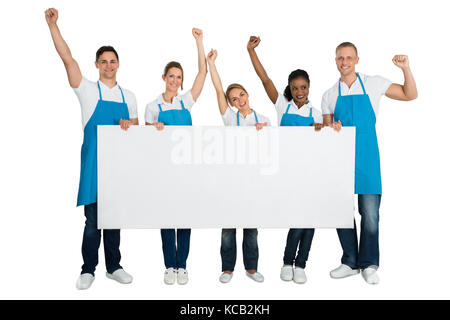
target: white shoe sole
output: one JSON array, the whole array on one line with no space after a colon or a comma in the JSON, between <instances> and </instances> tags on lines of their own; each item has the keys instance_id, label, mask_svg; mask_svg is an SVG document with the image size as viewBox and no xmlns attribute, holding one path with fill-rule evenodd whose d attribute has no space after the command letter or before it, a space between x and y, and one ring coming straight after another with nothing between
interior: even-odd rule
<instances>
[{"instance_id":1,"label":"white shoe sole","mask_svg":"<svg viewBox=\"0 0 450 320\"><path fill-rule=\"evenodd\" d=\"M112 280L114 280L122 284L128 284L132 283L132 279L129 281L128 282L126 281L121 280L113 276L112 274L106 273L106 277Z\"/></svg>"},{"instance_id":2,"label":"white shoe sole","mask_svg":"<svg viewBox=\"0 0 450 320\"><path fill-rule=\"evenodd\" d=\"M174 285L175 283L175 281L171 282L164 280L164 283L167 285Z\"/></svg>"},{"instance_id":3,"label":"white shoe sole","mask_svg":"<svg viewBox=\"0 0 450 320\"><path fill-rule=\"evenodd\" d=\"M86 286L81 286L81 284L78 278L78 280L77 280L76 284L76 288L79 290L86 290L90 288L95 279L95 276L90 283Z\"/></svg>"},{"instance_id":4,"label":"white shoe sole","mask_svg":"<svg viewBox=\"0 0 450 320\"><path fill-rule=\"evenodd\" d=\"M228 283L232 280L233 276L232 273L229 277L224 280L223 280L222 276L220 277L219 278L219 282L223 283L224 284Z\"/></svg>"},{"instance_id":5,"label":"white shoe sole","mask_svg":"<svg viewBox=\"0 0 450 320\"><path fill-rule=\"evenodd\" d=\"M341 279L356 275L360 273L359 269L354 270L350 271L344 275L335 276L334 277L330 271L330 277L334 279Z\"/></svg>"},{"instance_id":6,"label":"white shoe sole","mask_svg":"<svg viewBox=\"0 0 450 320\"><path fill-rule=\"evenodd\" d=\"M305 284L307 281L307 279L303 279L300 281L296 281L294 278L293 282L297 284Z\"/></svg>"},{"instance_id":7,"label":"white shoe sole","mask_svg":"<svg viewBox=\"0 0 450 320\"><path fill-rule=\"evenodd\" d=\"M293 281L294 277L292 273L292 277L288 277L284 278L283 277L280 273L280 278L281 280L286 282Z\"/></svg>"},{"instance_id":8,"label":"white shoe sole","mask_svg":"<svg viewBox=\"0 0 450 320\"><path fill-rule=\"evenodd\" d=\"M264 278L260 279L256 279L252 276L253 275L248 273L248 271L246 274L249 278L258 283L262 283L264 282Z\"/></svg>"},{"instance_id":9,"label":"white shoe sole","mask_svg":"<svg viewBox=\"0 0 450 320\"><path fill-rule=\"evenodd\" d=\"M369 279L364 276L363 272L361 272L362 277L365 281L367 283L370 285L376 285L378 284L380 280L378 276L374 277L376 278Z\"/></svg>"}]
</instances>

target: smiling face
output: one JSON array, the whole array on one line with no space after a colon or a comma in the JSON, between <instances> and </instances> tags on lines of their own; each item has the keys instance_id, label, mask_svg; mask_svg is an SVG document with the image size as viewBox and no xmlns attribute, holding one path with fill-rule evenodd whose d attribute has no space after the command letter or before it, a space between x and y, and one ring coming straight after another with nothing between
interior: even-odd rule
<instances>
[{"instance_id":1,"label":"smiling face","mask_svg":"<svg viewBox=\"0 0 450 320\"><path fill-rule=\"evenodd\" d=\"M249 97L248 93L244 90L240 88L234 88L229 91L228 95L228 99L231 105L237 108L241 113L250 109L249 104L248 97Z\"/></svg>"},{"instance_id":2,"label":"smiling face","mask_svg":"<svg viewBox=\"0 0 450 320\"><path fill-rule=\"evenodd\" d=\"M301 77L300 77L293 79L290 83L290 89L293 100L296 105L300 107L307 103L308 101L309 90L310 86L307 80Z\"/></svg>"},{"instance_id":3,"label":"smiling face","mask_svg":"<svg viewBox=\"0 0 450 320\"><path fill-rule=\"evenodd\" d=\"M335 59L337 67L338 70L343 77L348 76L354 73L355 73L355 67L358 62L359 62L359 58L356 51L353 47L347 46L349 47L345 47L339 48L336 52L336 57Z\"/></svg>"},{"instance_id":4,"label":"smiling face","mask_svg":"<svg viewBox=\"0 0 450 320\"><path fill-rule=\"evenodd\" d=\"M99 69L100 79L115 79L117 71L119 67L119 62L114 52L110 51L106 51L100 55L98 59L95 63L96 67Z\"/></svg>"},{"instance_id":5,"label":"smiling face","mask_svg":"<svg viewBox=\"0 0 450 320\"><path fill-rule=\"evenodd\" d=\"M166 83L166 91L175 92L175 94L182 85L183 81L183 73L181 69L174 67L173 67L169 69L168 70L166 74L167 75L163 75L162 78Z\"/></svg>"}]
</instances>

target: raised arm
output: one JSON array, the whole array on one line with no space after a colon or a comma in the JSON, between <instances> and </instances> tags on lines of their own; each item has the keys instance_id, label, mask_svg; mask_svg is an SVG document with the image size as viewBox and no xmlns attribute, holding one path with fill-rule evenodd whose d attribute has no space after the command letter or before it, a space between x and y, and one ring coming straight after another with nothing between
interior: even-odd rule
<instances>
[{"instance_id":1,"label":"raised arm","mask_svg":"<svg viewBox=\"0 0 450 320\"><path fill-rule=\"evenodd\" d=\"M217 57L217 51L211 49L211 50L208 55L207 59L210 70L210 73L213 84L216 91L219 109L221 114L224 115L228 107L228 105L222 85L221 80L218 73L215 65L215 61Z\"/></svg>"},{"instance_id":2,"label":"raised arm","mask_svg":"<svg viewBox=\"0 0 450 320\"><path fill-rule=\"evenodd\" d=\"M408 101L416 99L418 95L416 84L409 65L409 60L407 55L396 55L392 60L395 65L401 69L404 75L404 84L402 85L393 83L386 92L386 96L392 99L404 101Z\"/></svg>"},{"instance_id":3,"label":"raised arm","mask_svg":"<svg viewBox=\"0 0 450 320\"><path fill-rule=\"evenodd\" d=\"M196 28L192 28L192 33L196 41L197 48L198 52L198 64L199 70L191 89L191 94L195 102L200 94L203 88L206 77L207 71L207 67L206 60L203 43L203 34L202 30Z\"/></svg>"},{"instance_id":4,"label":"raised arm","mask_svg":"<svg viewBox=\"0 0 450 320\"><path fill-rule=\"evenodd\" d=\"M258 76L261 80L268 96L274 105L278 98L278 92L272 81L268 76L259 59L256 53L255 48L260 44L260 38L255 36L251 36L249 40L247 45L247 49L249 53L251 61L256 72Z\"/></svg>"},{"instance_id":5,"label":"raised arm","mask_svg":"<svg viewBox=\"0 0 450 320\"><path fill-rule=\"evenodd\" d=\"M78 64L73 58L70 50L67 44L63 38L57 25L58 16L58 12L55 8L51 8L45 11L45 15L55 47L64 64L67 74L70 86L73 88L78 88L81 82L82 78L81 72L79 68Z\"/></svg>"}]
</instances>

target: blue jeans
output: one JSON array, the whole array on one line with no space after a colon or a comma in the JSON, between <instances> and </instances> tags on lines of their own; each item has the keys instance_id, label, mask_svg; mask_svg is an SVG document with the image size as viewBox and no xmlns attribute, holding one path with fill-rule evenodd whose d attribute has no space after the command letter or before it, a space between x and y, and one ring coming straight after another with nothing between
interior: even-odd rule
<instances>
[{"instance_id":1,"label":"blue jeans","mask_svg":"<svg viewBox=\"0 0 450 320\"><path fill-rule=\"evenodd\" d=\"M89 273L94 275L95 270L98 263L98 251L101 239L101 231L97 227L97 202L84 206L84 210L86 219L83 237L82 248L82 253L84 264L83 264L81 273ZM118 269L122 268L120 265L121 256L119 248L120 244L120 230L103 230L103 236L105 259L107 272L111 274Z\"/></svg>"},{"instance_id":2,"label":"blue jeans","mask_svg":"<svg viewBox=\"0 0 450 320\"><path fill-rule=\"evenodd\" d=\"M222 271L234 271L236 260L237 249L236 244L236 229L222 229L221 246L220 250L222 261ZM246 270L257 270L258 261L259 255L257 239L258 232L257 229L243 229L243 255L244 265Z\"/></svg>"},{"instance_id":3,"label":"blue jeans","mask_svg":"<svg viewBox=\"0 0 450 320\"><path fill-rule=\"evenodd\" d=\"M353 269L359 268L364 269L370 266L379 267L379 210L381 199L381 195L371 194L360 194L358 197L358 209L361 216L361 226L359 252L358 251L358 244L356 223L354 220L354 229L337 229L338 236L343 250L343 255L340 263L347 265Z\"/></svg>"},{"instance_id":4,"label":"blue jeans","mask_svg":"<svg viewBox=\"0 0 450 320\"><path fill-rule=\"evenodd\" d=\"M186 262L188 257L190 245L190 241L191 229L178 229L175 236L175 229L161 229L162 247L163 249L164 261L166 269L171 268L177 269L181 268L186 269Z\"/></svg>"},{"instance_id":5,"label":"blue jeans","mask_svg":"<svg viewBox=\"0 0 450 320\"><path fill-rule=\"evenodd\" d=\"M286 245L284 253L283 261L285 265L291 265L295 264L296 267L305 268L312 242L315 230L313 229L290 229L287 238Z\"/></svg>"}]
</instances>

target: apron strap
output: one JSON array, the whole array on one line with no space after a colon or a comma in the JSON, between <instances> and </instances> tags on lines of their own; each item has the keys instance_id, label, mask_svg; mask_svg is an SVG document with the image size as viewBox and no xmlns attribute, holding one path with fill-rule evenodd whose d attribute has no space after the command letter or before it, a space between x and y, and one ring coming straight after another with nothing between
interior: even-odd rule
<instances>
[{"instance_id":1,"label":"apron strap","mask_svg":"<svg viewBox=\"0 0 450 320\"><path fill-rule=\"evenodd\" d=\"M364 93L366 96L366 93L365 88L361 79L359 75L359 73L357 73L357 76L358 78Z\"/></svg>"},{"instance_id":2,"label":"apron strap","mask_svg":"<svg viewBox=\"0 0 450 320\"><path fill-rule=\"evenodd\" d=\"M253 113L254 112L256 123L259 123L258 118L256 113L252 108Z\"/></svg>"},{"instance_id":3,"label":"apron strap","mask_svg":"<svg viewBox=\"0 0 450 320\"><path fill-rule=\"evenodd\" d=\"M163 112L161 106L161 104L158 104L158 105L160 112Z\"/></svg>"},{"instance_id":4,"label":"apron strap","mask_svg":"<svg viewBox=\"0 0 450 320\"><path fill-rule=\"evenodd\" d=\"M99 100L102 100L102 96L100 87L99 82L98 80L97 83L99 94Z\"/></svg>"},{"instance_id":5,"label":"apron strap","mask_svg":"<svg viewBox=\"0 0 450 320\"><path fill-rule=\"evenodd\" d=\"M290 108L291 104L288 104L288 106L285 112L285 114L287 114Z\"/></svg>"},{"instance_id":6,"label":"apron strap","mask_svg":"<svg viewBox=\"0 0 450 320\"><path fill-rule=\"evenodd\" d=\"M124 95L122 90L120 86L118 86L121 92L123 102L122 100L122 102L125 103Z\"/></svg>"},{"instance_id":7,"label":"apron strap","mask_svg":"<svg viewBox=\"0 0 450 320\"><path fill-rule=\"evenodd\" d=\"M309 117L312 117L312 106L310 109L310 113Z\"/></svg>"},{"instance_id":8,"label":"apron strap","mask_svg":"<svg viewBox=\"0 0 450 320\"><path fill-rule=\"evenodd\" d=\"M181 106L183 111L185 109L184 104L182 100L180 100Z\"/></svg>"},{"instance_id":9,"label":"apron strap","mask_svg":"<svg viewBox=\"0 0 450 320\"><path fill-rule=\"evenodd\" d=\"M237 113L237 126L240 126L239 115L239 110Z\"/></svg>"},{"instance_id":10,"label":"apron strap","mask_svg":"<svg viewBox=\"0 0 450 320\"><path fill-rule=\"evenodd\" d=\"M340 98L341 94L341 87L340 83L341 81L339 77L338 82L338 89L339 87L338 95Z\"/></svg>"}]
</instances>

